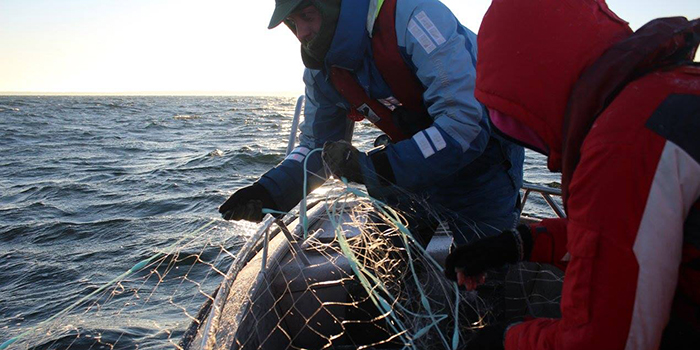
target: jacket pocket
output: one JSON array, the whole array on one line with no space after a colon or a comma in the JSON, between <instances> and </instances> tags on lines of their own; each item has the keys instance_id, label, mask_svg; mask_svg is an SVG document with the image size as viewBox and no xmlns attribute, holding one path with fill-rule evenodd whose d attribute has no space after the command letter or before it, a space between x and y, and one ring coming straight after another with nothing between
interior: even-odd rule
<instances>
[{"instance_id":1,"label":"jacket pocket","mask_svg":"<svg viewBox=\"0 0 700 350\"><path fill-rule=\"evenodd\" d=\"M596 231L582 226L569 220L567 248L570 255L570 260L567 267L564 284L562 292L562 302L561 306L564 325L569 327L581 325L588 323L590 318L592 304L591 295L593 274L596 263L600 241L600 234Z\"/></svg>"}]
</instances>

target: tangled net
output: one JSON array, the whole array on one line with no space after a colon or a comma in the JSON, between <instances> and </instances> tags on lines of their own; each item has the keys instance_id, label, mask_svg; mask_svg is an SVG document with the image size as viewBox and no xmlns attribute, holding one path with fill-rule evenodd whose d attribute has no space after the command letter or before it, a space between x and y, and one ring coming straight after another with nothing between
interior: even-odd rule
<instances>
[{"instance_id":1,"label":"tangled net","mask_svg":"<svg viewBox=\"0 0 700 350\"><path fill-rule=\"evenodd\" d=\"M436 235L432 240L441 244L424 246L409 232L405 215L355 188L336 182L336 186L300 215L290 214L276 221L278 228L263 227L236 253L243 241L230 242L229 236L212 220L165 249L140 262L128 271L90 293L60 313L27 328L2 344L0 348L81 349L177 348L184 349L361 349L374 348L397 349L455 349L466 343L473 332L497 319L494 302L474 292L466 292L444 277L442 262L449 246L449 235ZM511 270L505 284L505 308L519 315L555 316L558 311L558 292L563 276L560 272L529 263Z\"/></svg>"}]
</instances>

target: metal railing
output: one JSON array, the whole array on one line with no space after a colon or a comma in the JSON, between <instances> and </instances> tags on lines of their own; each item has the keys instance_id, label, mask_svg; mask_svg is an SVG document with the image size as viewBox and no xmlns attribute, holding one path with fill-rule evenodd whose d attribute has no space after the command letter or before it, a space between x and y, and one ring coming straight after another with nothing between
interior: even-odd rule
<instances>
[{"instance_id":1,"label":"metal railing","mask_svg":"<svg viewBox=\"0 0 700 350\"><path fill-rule=\"evenodd\" d=\"M304 94L298 97L295 108L295 112L294 117L292 122L290 134L288 139L288 143L286 151L286 155L290 154L294 148L296 139L296 135L298 128L300 118L301 110L304 100Z\"/></svg>"},{"instance_id":2,"label":"metal railing","mask_svg":"<svg viewBox=\"0 0 700 350\"><path fill-rule=\"evenodd\" d=\"M280 230L284 233L292 248L296 253L301 253L303 262L308 264L308 260L299 247L293 236L289 231L285 223L269 214L267 214L261 226L256 232L246 243L230 267L221 285L215 292L215 296L211 303L210 311L205 324L200 349L211 349L216 347L216 338L209 336L212 334L211 329L218 325L220 314L224 303L238 274L249 261L253 259L254 255L261 249L263 252L261 272L265 272L268 252L268 246L271 239L270 229L273 223L276 223ZM294 117L292 123L285 156L289 155L294 149L301 111L301 107L304 101L304 97L302 94L297 100ZM257 248L261 243L263 248Z\"/></svg>"},{"instance_id":3,"label":"metal railing","mask_svg":"<svg viewBox=\"0 0 700 350\"><path fill-rule=\"evenodd\" d=\"M557 196L561 196L561 190L556 188L552 188L539 185L531 184L523 184L522 189L525 191L521 201L521 208L524 208L527 201L530 193L533 192L540 194L541 196L555 213L559 218L566 218L566 214L559 204L552 198L553 195Z\"/></svg>"},{"instance_id":4,"label":"metal railing","mask_svg":"<svg viewBox=\"0 0 700 350\"><path fill-rule=\"evenodd\" d=\"M278 228L282 230L290 244L296 253L300 255L305 263L309 261L308 260L302 250L298 246L296 239L291 234L285 224L281 220L273 218L269 213L262 226L264 231L263 241L262 266L261 270L263 273L266 269L266 264L268 252L268 247L270 239L270 230L272 223L277 224ZM288 140L285 156L288 156L294 149L296 141L296 136L298 129L302 107L305 99L304 95L300 95L297 99L295 107L295 111Z\"/></svg>"}]
</instances>

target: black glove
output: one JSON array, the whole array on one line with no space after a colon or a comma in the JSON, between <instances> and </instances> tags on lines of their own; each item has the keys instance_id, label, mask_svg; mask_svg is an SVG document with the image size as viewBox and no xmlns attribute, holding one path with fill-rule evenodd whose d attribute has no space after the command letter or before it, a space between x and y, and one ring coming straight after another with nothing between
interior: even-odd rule
<instances>
[{"instance_id":1,"label":"black glove","mask_svg":"<svg viewBox=\"0 0 700 350\"><path fill-rule=\"evenodd\" d=\"M255 184L237 190L228 200L219 207L219 211L225 220L244 220L256 222L260 222L263 217L262 208L272 209L276 210L276 204L267 190L261 185L254 183Z\"/></svg>"},{"instance_id":2,"label":"black glove","mask_svg":"<svg viewBox=\"0 0 700 350\"><path fill-rule=\"evenodd\" d=\"M456 269L460 270L467 276L476 276L491 268L496 268L504 265L507 263L514 263L529 258L534 243L528 225L520 225L514 230L507 230L495 236L487 237L457 248L448 255L445 262L445 273L448 278L455 281L457 280L457 274Z\"/></svg>"},{"instance_id":3,"label":"black glove","mask_svg":"<svg viewBox=\"0 0 700 350\"><path fill-rule=\"evenodd\" d=\"M326 142L323 148L322 155L323 161L327 164L331 171L337 178L344 177L349 181L359 183L364 183L359 162L360 152L348 142L344 141L340 141L336 142Z\"/></svg>"},{"instance_id":4,"label":"black glove","mask_svg":"<svg viewBox=\"0 0 700 350\"><path fill-rule=\"evenodd\" d=\"M467 342L464 350L504 350L504 345L506 326L503 324L498 323L489 325L475 332L475 333Z\"/></svg>"}]
</instances>

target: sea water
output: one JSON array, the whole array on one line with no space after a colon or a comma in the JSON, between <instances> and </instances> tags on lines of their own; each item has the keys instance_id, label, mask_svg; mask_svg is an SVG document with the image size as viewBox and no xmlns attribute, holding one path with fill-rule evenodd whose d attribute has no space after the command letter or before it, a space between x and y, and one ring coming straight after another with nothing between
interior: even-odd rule
<instances>
[{"instance_id":1,"label":"sea water","mask_svg":"<svg viewBox=\"0 0 700 350\"><path fill-rule=\"evenodd\" d=\"M256 228L254 223L220 221L217 207L236 189L249 184L284 158L296 99L287 97L197 97L29 96L0 96L0 343L49 318L148 257L212 220L216 220L212 239L234 253ZM98 334L105 345L118 340L118 348L138 348L158 349L173 348L167 339L178 339L189 323L181 314L163 312L166 308L153 301L137 312L122 311L119 319L110 321L73 320L85 334ZM547 173L544 157L527 151L524 179L532 184L550 185L559 180L559 175ZM369 150L378 131L364 121L355 127L354 144L362 150ZM525 210L538 215L548 215L546 205L536 201ZM45 342L57 348L75 339L52 339ZM220 279L209 279L201 288L211 293ZM166 295L178 286L161 285L158 290ZM197 271L188 278L198 281ZM193 296L193 304L204 300Z\"/></svg>"}]
</instances>

